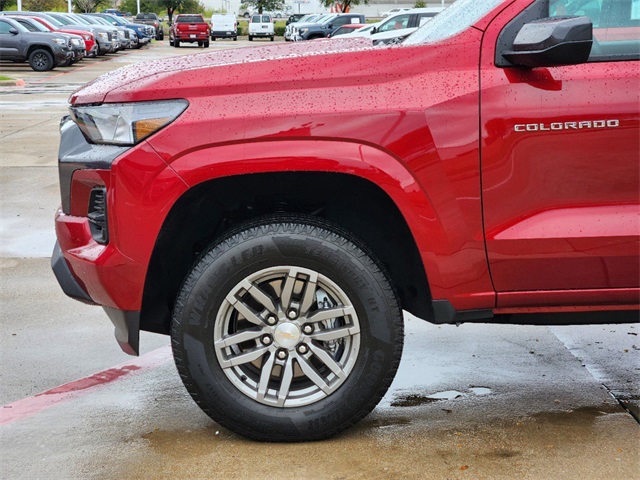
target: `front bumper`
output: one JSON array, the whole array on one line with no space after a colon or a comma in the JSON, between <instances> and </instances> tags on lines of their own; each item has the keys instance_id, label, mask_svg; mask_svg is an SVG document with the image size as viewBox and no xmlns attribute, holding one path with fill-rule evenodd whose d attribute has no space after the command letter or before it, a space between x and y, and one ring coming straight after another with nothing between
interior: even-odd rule
<instances>
[{"instance_id":1,"label":"front bumper","mask_svg":"<svg viewBox=\"0 0 640 480\"><path fill-rule=\"evenodd\" d=\"M103 307L108 316L114 325L115 329L114 334L117 341L123 351L128 354L137 356L139 352L140 311L128 311L107 307ZM96 305L87 292L72 273L69 265L63 255L58 241L56 242L51 260L51 267L58 282L64 293L70 297L87 304Z\"/></svg>"}]
</instances>

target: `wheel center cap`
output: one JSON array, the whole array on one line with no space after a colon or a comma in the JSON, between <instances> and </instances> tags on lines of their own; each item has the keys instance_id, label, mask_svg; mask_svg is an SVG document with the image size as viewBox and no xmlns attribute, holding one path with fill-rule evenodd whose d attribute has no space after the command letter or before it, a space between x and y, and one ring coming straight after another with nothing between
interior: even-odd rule
<instances>
[{"instance_id":1,"label":"wheel center cap","mask_svg":"<svg viewBox=\"0 0 640 480\"><path fill-rule=\"evenodd\" d=\"M288 322L284 322L278 326L275 330L274 335L274 340L277 345L283 348L291 348L295 346L299 343L301 335L300 329L294 323Z\"/></svg>"}]
</instances>

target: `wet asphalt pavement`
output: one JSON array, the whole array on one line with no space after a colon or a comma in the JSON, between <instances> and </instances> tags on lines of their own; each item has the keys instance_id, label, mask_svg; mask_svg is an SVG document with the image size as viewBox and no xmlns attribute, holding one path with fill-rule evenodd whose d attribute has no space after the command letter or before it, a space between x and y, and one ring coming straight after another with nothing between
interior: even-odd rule
<instances>
[{"instance_id":1,"label":"wet asphalt pavement","mask_svg":"<svg viewBox=\"0 0 640 480\"><path fill-rule=\"evenodd\" d=\"M171 361L168 338L143 332L141 358L123 355L113 338L111 324L100 308L86 306L63 296L51 272L48 257L54 244L53 215L59 203L56 161L59 118L66 113L66 100L72 91L100 74L130 63L172 55L198 53L198 48L173 49L165 42L140 51L116 55L43 74L17 64L0 64L0 74L25 79L26 87L0 87L0 478L37 478L216 478L331 479L372 478L599 479L640 478L640 427L629 411L637 412L640 395L640 324L568 327L488 325L434 326L407 315L405 351L397 378L378 408L354 429L326 442L287 445L250 442L221 428L201 412L186 393ZM212 43L212 48L245 48L248 41Z\"/></svg>"}]
</instances>

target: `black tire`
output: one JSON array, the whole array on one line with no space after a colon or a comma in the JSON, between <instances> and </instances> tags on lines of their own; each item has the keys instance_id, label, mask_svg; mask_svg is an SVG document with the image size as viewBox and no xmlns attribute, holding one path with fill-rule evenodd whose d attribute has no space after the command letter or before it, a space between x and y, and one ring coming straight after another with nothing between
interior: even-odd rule
<instances>
[{"instance_id":1,"label":"black tire","mask_svg":"<svg viewBox=\"0 0 640 480\"><path fill-rule=\"evenodd\" d=\"M48 71L53 69L55 65L53 56L48 50L41 48L35 48L29 55L29 59L28 59L30 67L35 71Z\"/></svg>"},{"instance_id":2,"label":"black tire","mask_svg":"<svg viewBox=\"0 0 640 480\"><path fill-rule=\"evenodd\" d=\"M249 34L248 39L249 41L253 41L253 37L250 35Z\"/></svg>"},{"instance_id":3,"label":"black tire","mask_svg":"<svg viewBox=\"0 0 640 480\"><path fill-rule=\"evenodd\" d=\"M174 46L174 42L170 37L169 41L169 45L171 46Z\"/></svg>"},{"instance_id":4,"label":"black tire","mask_svg":"<svg viewBox=\"0 0 640 480\"><path fill-rule=\"evenodd\" d=\"M271 40L273 43L274 39L274 36L271 36L270 38L270 42Z\"/></svg>"},{"instance_id":5,"label":"black tire","mask_svg":"<svg viewBox=\"0 0 640 480\"><path fill-rule=\"evenodd\" d=\"M205 41L203 46L205 47L203 48L209 48L210 44L210 42L209 41Z\"/></svg>"},{"instance_id":6,"label":"black tire","mask_svg":"<svg viewBox=\"0 0 640 480\"><path fill-rule=\"evenodd\" d=\"M237 41L237 37L234 36L233 39L233 41Z\"/></svg>"},{"instance_id":7,"label":"black tire","mask_svg":"<svg viewBox=\"0 0 640 480\"><path fill-rule=\"evenodd\" d=\"M180 41L176 39L174 39L174 46L175 48L179 48L180 46Z\"/></svg>"},{"instance_id":8,"label":"black tire","mask_svg":"<svg viewBox=\"0 0 640 480\"><path fill-rule=\"evenodd\" d=\"M396 293L379 264L355 239L338 227L316 218L297 216L286 216L257 220L240 227L213 245L198 260L182 286L174 308L171 332L173 352L177 368L187 390L203 411L219 424L241 435L260 441L311 441L330 437L354 425L372 411L390 386L399 364L403 345L403 319ZM292 342L308 342L313 345L313 353L307 351L307 361L318 360L315 356L318 344L324 352L328 343L308 338L339 326L351 328L353 317L359 330L352 336L346 335L341 347L333 347L332 352L348 352L350 363L349 370L345 365L341 382L328 393L323 389L337 379L327 369L331 362L321 364L317 372L330 373L321 383L299 374L284 388L284 366L280 367L281 377L277 377L273 361L269 366L267 391L279 401L280 389L286 388L283 403L292 400L292 404L271 405L242 391L231 378L237 369L228 365L223 369L217 356L226 346L214 345L214 336L222 329L224 338L240 330L226 331L230 316L236 315L234 326L244 321L233 308L227 306L229 293L245 292L241 303L253 301L247 290L238 290L238 284L256 276L279 269L289 272L282 279L289 279L294 271L317 272L318 279L311 290L312 305L304 314L301 306L298 320L292 320L280 313L279 320L263 311L260 315L276 323L271 328L299 321L298 337ZM348 305L353 313L331 320L329 328L315 323L310 334L306 329L314 314L337 305ZM321 288L320 278L338 287L348 301L319 306L319 299L330 290ZM263 367L282 350L281 339L274 329L273 350L257 360ZM281 361L302 368L299 343L296 347L288 346L290 359ZM310 388L325 391L302 405L295 397ZM281 312L292 305L304 305L304 300L293 304L293 294L304 297L305 293L291 294L288 305L278 303ZM261 338L247 348L264 351L267 347ZM242 369L255 367L243 361ZM258 328L270 328L267 324L260 323ZM285 301L275 294L275 302ZM241 375L240 380L246 383L247 376ZM332 353L336 362L340 353ZM285 288L282 280L281 297Z\"/></svg>"},{"instance_id":9,"label":"black tire","mask_svg":"<svg viewBox=\"0 0 640 480\"><path fill-rule=\"evenodd\" d=\"M211 41L215 42L216 41L216 37L213 37L212 35L211 40Z\"/></svg>"}]
</instances>

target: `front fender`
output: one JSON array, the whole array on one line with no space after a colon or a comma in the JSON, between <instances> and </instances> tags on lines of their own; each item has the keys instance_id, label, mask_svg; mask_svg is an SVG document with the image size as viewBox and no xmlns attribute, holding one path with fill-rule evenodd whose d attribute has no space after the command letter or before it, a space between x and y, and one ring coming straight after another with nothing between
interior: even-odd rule
<instances>
[{"instance_id":1,"label":"front fender","mask_svg":"<svg viewBox=\"0 0 640 480\"><path fill-rule=\"evenodd\" d=\"M486 264L475 265L475 260L465 257L467 252L450 253L455 250L450 233L446 231L428 195L402 161L390 153L374 146L355 142L324 140L275 140L205 147L186 153L171 160L171 167L190 188L217 178L248 174L287 172L321 172L353 175L369 181L383 190L395 204L407 223L420 253L434 299L448 299L457 309L489 308L493 306L494 296L489 284L486 291L470 293L466 290L457 288L447 275L452 263L468 262L470 282L478 277L477 269L486 269Z\"/></svg>"}]
</instances>

